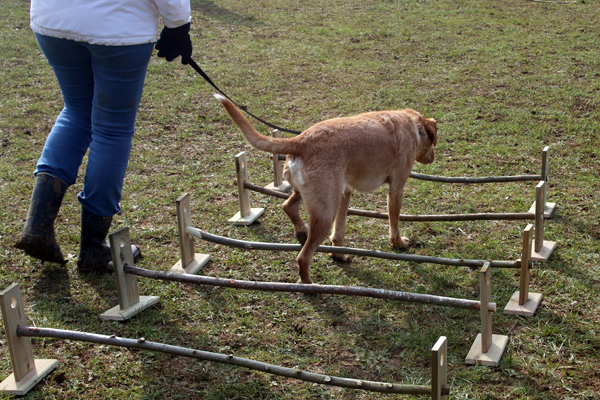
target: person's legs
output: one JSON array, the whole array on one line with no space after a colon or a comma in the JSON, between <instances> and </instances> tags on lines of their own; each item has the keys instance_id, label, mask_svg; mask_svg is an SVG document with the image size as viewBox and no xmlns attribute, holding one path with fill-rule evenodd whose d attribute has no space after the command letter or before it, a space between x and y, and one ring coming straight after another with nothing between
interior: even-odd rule
<instances>
[{"instance_id":1,"label":"person's legs","mask_svg":"<svg viewBox=\"0 0 600 400\"><path fill-rule=\"evenodd\" d=\"M110 258L110 252L105 240L113 214L118 213L122 186L130 151L137 111L142 92L147 67L153 48L152 44L119 47L91 45L79 42L36 35L40 47L54 71L62 93L65 105L48 137L35 171L36 182L26 224L15 246L24 249L28 254L46 261L64 262L60 249L54 238L54 222L67 187L75 182L83 158L89 147L89 156L83 190L78 196L82 205L82 247L78 263L80 270L93 270L105 267Z\"/></svg>"},{"instance_id":2,"label":"person's legs","mask_svg":"<svg viewBox=\"0 0 600 400\"><path fill-rule=\"evenodd\" d=\"M81 247L77 265L80 272L103 272L108 270L107 266L111 259L110 249L106 239L112 220L112 216L120 211L119 204L124 177L130 153L137 111L141 97L148 63L153 49L153 44L118 47L87 45L92 55L92 64L95 84L92 112L92 140L89 146L88 162L85 175L83 191L78 195L82 208Z\"/></svg>"},{"instance_id":3,"label":"person's legs","mask_svg":"<svg viewBox=\"0 0 600 400\"><path fill-rule=\"evenodd\" d=\"M40 47L54 71L62 93L65 105L48 137L34 173L36 178L26 222L14 246L21 249L31 256L46 261L64 263L64 259L59 246L55 239L54 222L68 186L75 182L78 170L91 138L91 108L93 93L93 79L89 51L78 43L72 41L36 35Z\"/></svg>"},{"instance_id":4,"label":"person's legs","mask_svg":"<svg viewBox=\"0 0 600 400\"><path fill-rule=\"evenodd\" d=\"M78 195L81 205L97 216L111 216L120 211L119 204L123 182L131 148L137 112L142 93L147 67L153 48L152 44L131 46L108 46L86 45L91 52L94 81L94 96L91 117L92 140L89 146L89 153L83 191Z\"/></svg>"},{"instance_id":5,"label":"person's legs","mask_svg":"<svg viewBox=\"0 0 600 400\"><path fill-rule=\"evenodd\" d=\"M77 174L92 137L91 125L92 105L94 93L94 79L91 62L91 53L82 44L74 41L49 37L41 35L36 35L38 43L54 72L61 91L64 103L64 107L49 134L37 165L36 174L43 172L55 176L71 186L75 181Z\"/></svg>"}]
</instances>

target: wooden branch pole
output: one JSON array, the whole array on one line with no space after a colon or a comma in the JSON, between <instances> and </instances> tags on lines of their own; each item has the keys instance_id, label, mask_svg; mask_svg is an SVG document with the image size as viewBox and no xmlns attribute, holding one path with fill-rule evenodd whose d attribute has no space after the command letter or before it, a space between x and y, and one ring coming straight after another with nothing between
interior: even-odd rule
<instances>
[{"instance_id":1,"label":"wooden branch pole","mask_svg":"<svg viewBox=\"0 0 600 400\"><path fill-rule=\"evenodd\" d=\"M477 336L465 360L467 364L491 366L497 366L503 354L508 342L508 336L502 335L494 335L492 332L492 316L493 310L487 306L491 301L491 268L488 262L480 270L480 297L481 307L480 311L481 315L482 331Z\"/></svg>"},{"instance_id":2,"label":"wooden branch pole","mask_svg":"<svg viewBox=\"0 0 600 400\"><path fill-rule=\"evenodd\" d=\"M441 336L431 350L431 364L432 368L431 372L432 376L431 381L432 393L431 400L447 400L449 397L449 387L447 381L448 374L447 367L448 363L447 358L447 337Z\"/></svg>"},{"instance_id":3,"label":"wooden branch pole","mask_svg":"<svg viewBox=\"0 0 600 400\"><path fill-rule=\"evenodd\" d=\"M538 181L542 175L524 175L502 176L471 177L453 177L437 176L411 172L410 177L414 179L434 182L445 183L475 184L499 183L533 181Z\"/></svg>"},{"instance_id":4,"label":"wooden branch pole","mask_svg":"<svg viewBox=\"0 0 600 400\"><path fill-rule=\"evenodd\" d=\"M6 333L6 339L10 354L13 373L0 383L0 393L20 396L24 395L53 370L57 367L58 361L54 359L34 359L30 338L26 337L19 337L16 329L20 326L27 326L27 322L26 318L19 285L15 283L0 293L0 298L4 329Z\"/></svg>"},{"instance_id":5,"label":"wooden branch pole","mask_svg":"<svg viewBox=\"0 0 600 400\"><path fill-rule=\"evenodd\" d=\"M111 247L114 271L118 295L118 305L101 314L101 319L108 320L124 321L131 318L147 308L159 302L159 296L139 296L137 280L136 276L131 274L125 273L123 269L124 264L134 265L129 232L129 228L123 228L110 234L109 239Z\"/></svg>"},{"instance_id":6,"label":"wooden branch pole","mask_svg":"<svg viewBox=\"0 0 600 400\"><path fill-rule=\"evenodd\" d=\"M246 281L176 273L142 269L134 266L131 254L123 253L131 253L128 229L124 228L110 235L111 247L116 254L112 258L119 261L115 263L115 275L117 282L119 304L100 316L104 319L121 321L129 319L157 302L159 298L155 296L139 296L136 276L141 276L153 279L201 285L207 285L250 290L281 292L296 292L318 294L351 295L395 300L441 306L475 310L479 310L483 307L492 311L496 311L496 303L489 303L482 306L480 301L416 293L391 291L382 289L329 285L314 285L273 282ZM196 228L188 227L187 232L201 238Z\"/></svg>"},{"instance_id":7,"label":"wooden branch pole","mask_svg":"<svg viewBox=\"0 0 600 400\"><path fill-rule=\"evenodd\" d=\"M195 274L205 265L210 261L210 255L195 253L194 246L194 238L186 233L186 228L192 224L191 219L191 212L190 197L188 193L185 193L176 200L176 205L178 228L180 243L180 249L181 259L175 263L171 269L172 272L182 273Z\"/></svg>"},{"instance_id":8,"label":"wooden branch pole","mask_svg":"<svg viewBox=\"0 0 600 400\"><path fill-rule=\"evenodd\" d=\"M467 259L455 259L433 256L426 256L401 253L394 253L338 246L326 246L322 245L317 247L316 252L325 253L347 254L361 256L421 263L428 263L453 266L465 266L475 270L480 268L485 264L486 260ZM297 252L301 250L302 244L272 243L240 240L212 234L194 227L188 227L186 231L191 236L214 243L236 248L240 248L250 250L256 250L279 251L288 252L292 251ZM493 268L520 268L520 261L511 261L491 260L490 263Z\"/></svg>"},{"instance_id":9,"label":"wooden branch pole","mask_svg":"<svg viewBox=\"0 0 600 400\"><path fill-rule=\"evenodd\" d=\"M521 260L520 279L520 286L519 290L515 292L507 304L504 310L504 314L511 314L525 316L533 316L540 304L543 298L542 293L529 293L530 275L530 268L532 263L531 252L533 231L533 225L529 224L525 229L523 235L523 247Z\"/></svg>"},{"instance_id":10,"label":"wooden branch pole","mask_svg":"<svg viewBox=\"0 0 600 400\"><path fill-rule=\"evenodd\" d=\"M273 165L274 180L264 188L272 190L277 190L282 192L286 192L290 190L291 186L288 182L283 179L283 165L279 158L279 154L271 154ZM281 138L281 132L276 129L272 132L274 138Z\"/></svg>"},{"instance_id":11,"label":"wooden branch pole","mask_svg":"<svg viewBox=\"0 0 600 400\"><path fill-rule=\"evenodd\" d=\"M487 220L534 220L535 216L533 212L525 213L480 213L458 214L419 215L413 215L399 214L399 221L464 221ZM289 198L290 194L270 189L248 182L243 185L248 190L264 194L270 196L283 199ZM387 220L390 216L386 213L348 208L348 215L361 216Z\"/></svg>"},{"instance_id":12,"label":"wooden branch pole","mask_svg":"<svg viewBox=\"0 0 600 400\"><path fill-rule=\"evenodd\" d=\"M549 148L547 145L542 152L542 162L540 180L544 181L547 184L544 188L544 205L543 214L546 219L550 219L556 208L556 203L547 202L548 196L549 168ZM531 213L536 213L536 206L537 198L535 203L534 202L529 211Z\"/></svg>"},{"instance_id":13,"label":"wooden branch pole","mask_svg":"<svg viewBox=\"0 0 600 400\"><path fill-rule=\"evenodd\" d=\"M143 269L135 266L125 265L124 270L128 273L152 279L199 285L226 287L241 290L248 290L270 292L294 292L299 293L356 296L384 299L446 307L459 308L477 311L481 309L480 301L419 293L394 291L385 289L351 286L329 285L292 283L239 280L227 278L219 278L199 275L179 274L161 271ZM486 306L491 310L496 310L496 303L490 303Z\"/></svg>"},{"instance_id":14,"label":"wooden branch pole","mask_svg":"<svg viewBox=\"0 0 600 400\"><path fill-rule=\"evenodd\" d=\"M237 225L249 225L256 221L264 212L264 208L251 208L250 203L250 191L244 186L248 179L247 176L246 152L240 152L235 158L237 178L238 194L240 202L240 211L233 216L228 222Z\"/></svg>"},{"instance_id":15,"label":"wooden branch pole","mask_svg":"<svg viewBox=\"0 0 600 400\"><path fill-rule=\"evenodd\" d=\"M287 199L290 195L285 193L289 188L277 188L273 186L278 181L279 171L282 167L280 161L285 160L285 156L281 155L273 156L275 179L273 183L264 187L253 184L247 181L247 170L241 177L240 170L237 165L237 157L245 153L243 152L236 156L236 167L238 171L238 188L240 192L240 212L229 221L237 224L248 225L255 221L265 210L260 208L260 214L256 216L252 215L254 209L249 208L249 192L253 191L277 198ZM411 172L411 178L422 180L445 183L457 183L474 184L531 181L542 180L548 183L549 155L549 147L545 147L542 153L542 175L489 176L485 177L442 177ZM534 220L539 212L536 208L537 198L527 213L481 213L459 214L425 215L399 215L399 221L464 221L487 220ZM388 214L379 212L360 210L350 208L347 215L353 215L383 219L388 219ZM546 202L547 194L547 183L544 189L543 208L542 215L546 218L550 218L555 208L555 203ZM249 223L238 222L242 216L246 215L253 221ZM243 165L245 170L245 157Z\"/></svg>"},{"instance_id":16,"label":"wooden branch pole","mask_svg":"<svg viewBox=\"0 0 600 400\"><path fill-rule=\"evenodd\" d=\"M545 262L549 259L556 247L556 242L548 241L544 241L544 211L546 182L540 181L536 188L535 237L535 241L531 257L533 261L541 261Z\"/></svg>"},{"instance_id":17,"label":"wooden branch pole","mask_svg":"<svg viewBox=\"0 0 600 400\"><path fill-rule=\"evenodd\" d=\"M445 379L439 379L441 387L420 385L407 385L356 379L327 375L266 363L245 358L237 357L232 354L215 353L156 342L148 341L144 337L136 339L90 333L47 328L32 328L19 326L16 333L22 337L33 337L52 338L121 347L152 351L179 356L232 365L266 373L318 384L375 392L414 395L431 395L433 399L446 397L436 397L432 395L433 387L441 391L441 396L447 396L451 390L445 383ZM434 348L445 362L447 358L445 351L445 342L440 337ZM443 369L438 375L447 376L446 366L444 361Z\"/></svg>"}]
</instances>

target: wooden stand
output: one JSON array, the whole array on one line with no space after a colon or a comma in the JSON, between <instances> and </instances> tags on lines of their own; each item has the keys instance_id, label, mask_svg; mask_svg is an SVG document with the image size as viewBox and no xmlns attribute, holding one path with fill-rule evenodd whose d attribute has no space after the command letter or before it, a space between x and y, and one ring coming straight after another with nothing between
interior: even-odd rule
<instances>
[{"instance_id":1,"label":"wooden stand","mask_svg":"<svg viewBox=\"0 0 600 400\"><path fill-rule=\"evenodd\" d=\"M556 247L556 242L548 241L544 240L544 208L547 183L543 181L540 181L536 188L536 204L535 221L535 241L531 255L532 261L542 261L544 262L548 260Z\"/></svg>"},{"instance_id":2,"label":"wooden stand","mask_svg":"<svg viewBox=\"0 0 600 400\"><path fill-rule=\"evenodd\" d=\"M544 191L544 203L543 214L545 219L550 219L556 208L556 203L547 202L548 195L547 194L548 187L547 186L549 179L549 147L547 146L542 150L542 155L541 180L546 183ZM535 201L529 210L529 213L535 213L537 209L536 203Z\"/></svg>"},{"instance_id":3,"label":"wooden stand","mask_svg":"<svg viewBox=\"0 0 600 400\"><path fill-rule=\"evenodd\" d=\"M480 289L481 317L482 331L477 336L466 358L465 363L474 365L497 366L503 354L508 342L508 336L492 334L492 311L489 307L491 300L491 269L488 261L480 270Z\"/></svg>"},{"instance_id":4,"label":"wooden stand","mask_svg":"<svg viewBox=\"0 0 600 400\"><path fill-rule=\"evenodd\" d=\"M19 337L16 332L18 326L27 327L26 319L19 285L15 283L5 290L0 293L0 298L4 327L11 358L12 367L14 372L8 377L0 383L0 393L11 395L24 395L53 370L57 367L58 361L54 359L34 359L30 337Z\"/></svg>"},{"instance_id":5,"label":"wooden stand","mask_svg":"<svg viewBox=\"0 0 600 400\"><path fill-rule=\"evenodd\" d=\"M432 400L448 400L448 394L443 394L443 389L448 388L447 379L447 363L448 365L447 356L447 338L443 336L438 339L431 351L431 364L432 368L431 372L432 376L431 380L432 394Z\"/></svg>"},{"instance_id":6,"label":"wooden stand","mask_svg":"<svg viewBox=\"0 0 600 400\"><path fill-rule=\"evenodd\" d=\"M530 273L530 267L532 263L531 255L532 239L532 233L533 225L529 224L525 229L523 235L523 247L521 260L520 279L520 288L513 295L504 309L504 314L511 314L525 316L533 316L540 304L543 298L542 294L538 293L529 293Z\"/></svg>"},{"instance_id":7,"label":"wooden stand","mask_svg":"<svg viewBox=\"0 0 600 400\"><path fill-rule=\"evenodd\" d=\"M148 308L160 301L158 296L139 296L137 278L135 275L128 274L123 271L123 264L134 265L128 228L123 228L110 234L109 239L111 247L115 278L117 287L119 305L114 307L99 316L105 320L125 321L131 318L147 308Z\"/></svg>"},{"instance_id":8,"label":"wooden stand","mask_svg":"<svg viewBox=\"0 0 600 400\"><path fill-rule=\"evenodd\" d=\"M283 165L280 161L279 154L272 154L274 180L264 188L272 190L277 190L283 192L287 192L291 190L291 185L287 181L283 180ZM281 137L281 132L277 129L272 132L274 137L279 138Z\"/></svg>"},{"instance_id":9,"label":"wooden stand","mask_svg":"<svg viewBox=\"0 0 600 400\"><path fill-rule=\"evenodd\" d=\"M177 219L180 242L180 249L181 259L176 262L171 269L171 272L190 274L196 274L205 265L210 261L210 255L195 253L194 246L194 239L186 233L186 227L191 225L191 214L190 197L188 193L185 193L176 200Z\"/></svg>"},{"instance_id":10,"label":"wooden stand","mask_svg":"<svg viewBox=\"0 0 600 400\"><path fill-rule=\"evenodd\" d=\"M249 225L253 223L264 213L265 209L263 208L250 208L250 191L245 186L245 182L247 182L247 175L246 152L240 152L235 158L236 163L237 181L240 204L240 211L233 216L228 222L237 225Z\"/></svg>"}]
</instances>

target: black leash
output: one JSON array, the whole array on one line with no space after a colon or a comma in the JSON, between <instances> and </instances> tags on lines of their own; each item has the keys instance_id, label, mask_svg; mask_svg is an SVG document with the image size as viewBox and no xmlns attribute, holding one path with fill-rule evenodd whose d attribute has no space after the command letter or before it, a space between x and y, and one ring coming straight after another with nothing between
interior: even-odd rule
<instances>
[{"instance_id":1,"label":"black leash","mask_svg":"<svg viewBox=\"0 0 600 400\"><path fill-rule=\"evenodd\" d=\"M280 127L270 123L253 114L247 110L245 106L240 106L232 99L219 88L211 79L196 63L193 59L189 58L188 60L193 69L199 74L215 89L222 95L228 99L240 109L255 119L271 128L276 129L280 131L295 134L300 134L301 132Z\"/></svg>"}]
</instances>

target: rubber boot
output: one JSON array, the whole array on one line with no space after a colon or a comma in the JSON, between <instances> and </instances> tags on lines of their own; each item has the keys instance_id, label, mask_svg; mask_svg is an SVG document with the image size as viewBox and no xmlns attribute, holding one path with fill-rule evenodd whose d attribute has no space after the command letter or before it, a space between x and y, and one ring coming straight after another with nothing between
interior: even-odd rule
<instances>
[{"instance_id":1,"label":"rubber boot","mask_svg":"<svg viewBox=\"0 0 600 400\"><path fill-rule=\"evenodd\" d=\"M47 173L38 173L36 178L28 213L26 222L15 245L16 248L24 250L26 254L44 261L59 263L64 264L65 262L62 252L55 238L54 222L58 213L68 186L65 182Z\"/></svg>"},{"instance_id":2,"label":"rubber boot","mask_svg":"<svg viewBox=\"0 0 600 400\"><path fill-rule=\"evenodd\" d=\"M109 273L113 271L112 256L110 245L107 238L113 217L102 217L94 214L82 207L81 218L81 236L80 251L77 263L78 269L80 273L91 273L95 274L104 273ZM137 246L131 245L132 251L135 262L141 258L141 254Z\"/></svg>"}]
</instances>

